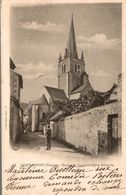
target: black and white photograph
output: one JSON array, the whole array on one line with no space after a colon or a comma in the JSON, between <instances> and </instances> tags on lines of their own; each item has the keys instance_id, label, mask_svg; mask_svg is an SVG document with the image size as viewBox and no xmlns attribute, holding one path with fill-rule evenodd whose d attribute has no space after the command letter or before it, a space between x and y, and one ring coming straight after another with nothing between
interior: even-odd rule
<instances>
[{"instance_id":1,"label":"black and white photograph","mask_svg":"<svg viewBox=\"0 0 126 195\"><path fill-rule=\"evenodd\" d=\"M61 151L65 150L71 153L72 158L76 155L73 149L76 148L91 155L108 154L112 154L120 152L121 147L121 4L104 4L80 5L82 4L68 5L65 4L61 5L48 5L32 7L11 7L10 30L10 84L11 89L10 100L10 142L14 148L20 145L21 149L33 149L38 148L38 152L41 150L46 155L44 148L52 150L48 152L48 155L56 150L56 154L66 157L69 155ZM79 153L78 156L86 156ZM52 132L48 134L48 129ZM74 146L69 148L69 145Z\"/></svg>"}]
</instances>

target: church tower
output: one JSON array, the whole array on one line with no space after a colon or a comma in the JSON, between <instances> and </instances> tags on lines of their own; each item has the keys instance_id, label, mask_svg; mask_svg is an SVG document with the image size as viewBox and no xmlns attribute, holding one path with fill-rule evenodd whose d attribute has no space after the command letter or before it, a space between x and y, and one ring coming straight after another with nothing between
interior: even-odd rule
<instances>
[{"instance_id":1,"label":"church tower","mask_svg":"<svg viewBox=\"0 0 126 195\"><path fill-rule=\"evenodd\" d=\"M72 16L70 28L67 44L65 49L65 53L63 57L62 57L61 53L60 53L58 65L58 87L59 89L63 89L66 94L66 95L69 99L69 97L72 91L78 87L82 84L82 76L85 71L85 64L84 59L83 52L82 50L81 58L78 57L76 42L75 35L74 27L73 16Z\"/></svg>"}]
</instances>

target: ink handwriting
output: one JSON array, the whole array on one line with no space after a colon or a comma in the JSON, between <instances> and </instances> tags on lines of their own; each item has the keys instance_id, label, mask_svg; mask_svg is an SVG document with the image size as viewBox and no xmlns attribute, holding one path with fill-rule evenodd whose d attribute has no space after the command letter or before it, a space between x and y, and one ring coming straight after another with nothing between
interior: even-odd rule
<instances>
[{"instance_id":1,"label":"ink handwriting","mask_svg":"<svg viewBox=\"0 0 126 195\"><path fill-rule=\"evenodd\" d=\"M24 164L18 165L13 163L10 167L5 170L6 176L6 183L5 188L7 191L12 190L26 190L35 188L46 189L50 188L52 191L54 195L58 195L62 193L74 192L95 191L105 190L120 189L120 190L125 188L125 186L122 186L122 179L123 175L118 168L113 165L100 165L94 165L89 164L89 167L86 163L86 165L66 164L54 164L56 165L48 164Z\"/></svg>"}]
</instances>

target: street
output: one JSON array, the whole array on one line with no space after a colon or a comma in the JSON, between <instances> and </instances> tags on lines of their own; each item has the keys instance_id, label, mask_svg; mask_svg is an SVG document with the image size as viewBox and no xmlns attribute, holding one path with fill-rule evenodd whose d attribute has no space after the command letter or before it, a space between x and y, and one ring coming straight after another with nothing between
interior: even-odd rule
<instances>
[{"instance_id":1,"label":"street","mask_svg":"<svg viewBox=\"0 0 126 195\"><path fill-rule=\"evenodd\" d=\"M45 162L59 162L78 163L82 163L86 160L87 161L92 161L93 157L91 155L84 153L80 152L74 148L60 142L54 139L51 140L51 150L46 150L46 137L39 132L30 132L23 134L23 137L19 149L14 151L13 153L15 159L15 153L17 159L19 154L20 157L19 157L21 160L21 156L25 161L29 161L32 157L32 161L36 160L41 161L41 160Z\"/></svg>"}]
</instances>

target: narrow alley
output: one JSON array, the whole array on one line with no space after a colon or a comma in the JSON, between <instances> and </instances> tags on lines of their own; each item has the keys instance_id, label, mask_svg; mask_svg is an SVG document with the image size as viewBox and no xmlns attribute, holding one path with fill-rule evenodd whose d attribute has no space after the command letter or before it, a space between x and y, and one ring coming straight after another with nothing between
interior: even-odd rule
<instances>
[{"instance_id":1,"label":"narrow alley","mask_svg":"<svg viewBox=\"0 0 126 195\"><path fill-rule=\"evenodd\" d=\"M19 154L21 158L21 154L25 160L29 159L31 156L31 158L40 160L42 163L42 160L50 162L53 162L58 160L60 162L71 162L69 163L76 162L84 162L84 160L89 161L91 160L92 162L92 158L90 154L80 152L76 149L70 146L60 142L58 140L54 139L51 140L51 150L46 150L46 137L39 132L33 132L35 133L29 132L28 132L24 134L20 145L20 148L13 153L15 153Z\"/></svg>"}]
</instances>

